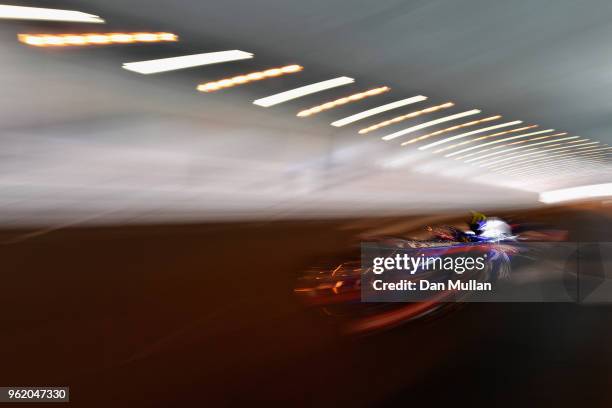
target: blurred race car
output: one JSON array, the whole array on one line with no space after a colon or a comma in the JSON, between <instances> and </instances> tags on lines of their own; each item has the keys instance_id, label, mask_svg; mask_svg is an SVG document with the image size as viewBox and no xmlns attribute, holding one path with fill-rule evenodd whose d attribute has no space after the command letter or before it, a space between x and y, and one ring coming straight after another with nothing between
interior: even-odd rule
<instances>
[{"instance_id":1,"label":"blurred race car","mask_svg":"<svg viewBox=\"0 0 612 408\"><path fill-rule=\"evenodd\" d=\"M369 268L362 268L360 248L355 248L348 253L320 263L304 272L298 279L295 292L305 304L316 308L339 322L343 330L349 333L367 333L392 327L429 316L436 316L459 307L462 300L456 292L452 291L437 293L432 297L419 302L407 303L361 303L361 278L373 273ZM542 240L557 240L565 237L560 232L553 234L547 229L539 233L520 224L513 226L497 218L487 218L479 215L473 218L468 231L450 226L425 227L429 236L422 240L411 240L392 237L380 237L373 241L386 248L411 249L417 248L429 257L440 257L463 253L478 253L487 254L486 268L465 277L482 282L492 282L510 277L512 258L521 253L522 249L520 243L538 237ZM416 271L414 279L421 279L427 276L428 271Z\"/></svg>"}]
</instances>

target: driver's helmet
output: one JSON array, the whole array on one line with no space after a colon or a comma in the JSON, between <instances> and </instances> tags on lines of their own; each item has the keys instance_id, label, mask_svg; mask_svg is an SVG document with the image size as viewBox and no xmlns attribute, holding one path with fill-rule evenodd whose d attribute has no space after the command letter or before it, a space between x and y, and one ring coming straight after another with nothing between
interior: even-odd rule
<instances>
[{"instance_id":1,"label":"driver's helmet","mask_svg":"<svg viewBox=\"0 0 612 408\"><path fill-rule=\"evenodd\" d=\"M483 230L484 225L486 224L487 218L485 215L479 212L471 211L472 217L470 222L469 225L470 230L474 232L477 235L481 234Z\"/></svg>"}]
</instances>

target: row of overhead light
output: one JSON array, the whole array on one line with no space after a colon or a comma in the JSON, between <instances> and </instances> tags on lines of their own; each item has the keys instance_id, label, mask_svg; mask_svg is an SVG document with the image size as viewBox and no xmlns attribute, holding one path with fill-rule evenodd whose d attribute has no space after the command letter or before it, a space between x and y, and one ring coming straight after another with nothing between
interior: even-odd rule
<instances>
[{"instance_id":1,"label":"row of overhead light","mask_svg":"<svg viewBox=\"0 0 612 408\"><path fill-rule=\"evenodd\" d=\"M444 157L451 158L494 171L512 175L522 174L532 168L540 170L545 166L555 166L573 163L576 159L582 159L590 163L601 163L612 151L612 147L577 136L567 136L567 132L557 132L553 129L535 130L539 125L526 125L519 120L493 124L503 118L500 114L466 122L418 136L402 142L400 146L407 146L463 129L473 128L479 125L485 126L432 141L417 148L422 151L436 147L434 154L444 153ZM150 33L136 32L129 33L49 34L18 34L18 40L26 44L41 47L54 47L179 41L176 34L164 32ZM121 66L127 70L142 74L151 74L207 65L253 58L254 54L238 50L230 50L143 61L125 63ZM90 23L105 23L100 17L75 11L0 5L0 18L67 21ZM212 81L197 85L197 91L209 93L253 82L297 73L303 70L302 66L294 64ZM353 83L353 78L343 76L303 86L255 100L253 104L263 107L269 107L308 95ZM427 100L427 96L417 95L360 112L332 122L332 126L341 127L402 107ZM390 91L389 86L382 86L333 100L299 111L296 116L303 118L369 97L373 97ZM380 137L385 141L393 140L437 125L480 114L482 110L472 109L414 125ZM456 106L452 101L407 113L361 128L357 133L366 134L408 120Z\"/></svg>"},{"instance_id":2,"label":"row of overhead light","mask_svg":"<svg viewBox=\"0 0 612 408\"><path fill-rule=\"evenodd\" d=\"M173 42L178 41L178 36L174 34L165 32L153 33L135 32L137 33L116 33L102 34L98 33L80 34L19 34L17 39L21 42L29 45L45 47L50 46L65 46L88 45L117 44L142 43L151 42Z\"/></svg>"}]
</instances>

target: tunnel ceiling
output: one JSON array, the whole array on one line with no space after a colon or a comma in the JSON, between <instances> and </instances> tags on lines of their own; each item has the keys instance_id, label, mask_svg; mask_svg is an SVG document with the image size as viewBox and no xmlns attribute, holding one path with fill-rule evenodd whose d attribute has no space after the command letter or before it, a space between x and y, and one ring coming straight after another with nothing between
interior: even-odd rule
<instances>
[{"instance_id":1,"label":"tunnel ceiling","mask_svg":"<svg viewBox=\"0 0 612 408\"><path fill-rule=\"evenodd\" d=\"M24 69L9 73L16 79L31 78L32 88L52 87L34 100L17 89L16 81L7 84L11 100L18 109L5 104L2 114L3 129L20 128L34 116L23 107L32 105L36 119L24 127L104 122L122 123L140 115L173 115L172 122L185 116L188 128L204 117L208 124L253 133L250 141L244 137L236 148L251 150L251 158L264 162L284 157L261 154L283 139L285 153L296 138L308 141L292 147L297 152L310 152L303 158L292 157L291 172L311 166L326 151L326 166L341 170L343 177L330 185L380 178L370 170L372 163L393 174L379 179L382 185L392 179L401 185L402 174L435 176L439 193L451 186L440 181L449 176L463 183L475 182L536 192L547 188L595 182L611 175L607 153L591 158L612 141L612 102L608 96L612 88L612 22L612 3L605 1L531 1L493 2L484 0L372 1L349 0L333 1L230 0L221 2L190 0L161 1L157 0L68 0L64 1L29 1L26 6L74 9L106 18L106 25L58 23L6 22L4 34L13 45L4 49L28 62ZM167 31L180 35L179 43L54 50L19 46L14 40L15 32L64 33L69 32ZM255 54L255 58L155 75L144 75L120 69L122 63L225 50L240 50ZM196 84L293 64L305 67L301 72L209 93L195 92ZM253 101L290 89L339 77L351 77L353 82L270 107L257 106ZM329 124L362 111L423 94L427 99L340 127ZM295 116L300 111L379 87L389 87L383 92L303 118ZM559 169L554 166L556 158L574 160L574 152L579 160ZM209 140L216 149L225 149L209 127ZM514 166L515 155L524 153L518 162L527 164L527 173ZM546 174L538 166L540 151L545 152ZM479 151L481 144L500 140L504 142ZM534 188L530 171L544 183ZM177 144L189 149L191 135ZM66 137L71 131L63 128L53 131ZM480 169L482 154L491 155ZM575 179L554 177L566 173ZM571 165L582 171L579 179ZM408 135L402 130L417 125ZM442 146L427 146L442 139ZM350 155L355 162L342 161ZM141 126L130 122L126 128ZM452 158L445 156L465 150ZM457 141L445 139L461 135Z\"/></svg>"}]
</instances>

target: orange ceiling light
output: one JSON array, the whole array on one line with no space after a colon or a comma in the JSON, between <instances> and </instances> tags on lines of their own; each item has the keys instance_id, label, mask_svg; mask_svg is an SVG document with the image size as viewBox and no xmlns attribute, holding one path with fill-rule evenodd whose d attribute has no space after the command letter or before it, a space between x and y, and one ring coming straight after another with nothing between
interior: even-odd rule
<instances>
[{"instance_id":1,"label":"orange ceiling light","mask_svg":"<svg viewBox=\"0 0 612 408\"><path fill-rule=\"evenodd\" d=\"M387 120L360 130L359 130L358 134L365 134L383 127L425 114L434 112L454 106L454 103L448 102L443 104L431 107L416 111Z\"/></svg>"},{"instance_id":2,"label":"orange ceiling light","mask_svg":"<svg viewBox=\"0 0 612 408\"><path fill-rule=\"evenodd\" d=\"M97 33L75 34L18 34L18 40L27 45L43 47L66 46L78 46L95 45L118 44L140 43L155 42L174 42L178 41L178 36L172 33L162 32L148 33L150 32L136 32L132 33Z\"/></svg>"},{"instance_id":3,"label":"orange ceiling light","mask_svg":"<svg viewBox=\"0 0 612 408\"><path fill-rule=\"evenodd\" d=\"M479 141L499 136L522 131L538 127L538 125L531 125L522 127L496 133L479 137L465 141L443 148L434 151L434 153L439 153L444 151L453 149L464 145L473 143Z\"/></svg>"},{"instance_id":4,"label":"orange ceiling light","mask_svg":"<svg viewBox=\"0 0 612 408\"><path fill-rule=\"evenodd\" d=\"M268 69L263 71L253 72L248 74L240 75L215 81L205 83L197 85L197 90L201 92L213 92L222 89L244 84L269 78L277 77L282 75L294 73L302 71L303 67L299 65L289 65L281 67Z\"/></svg>"},{"instance_id":5,"label":"orange ceiling light","mask_svg":"<svg viewBox=\"0 0 612 408\"><path fill-rule=\"evenodd\" d=\"M362 99L367 97L374 96L388 91L391 89L387 86L383 86L366 91L358 93L345 97L341 98L316 106L298 112L296 116L301 117L307 117L336 107L342 105Z\"/></svg>"},{"instance_id":6,"label":"orange ceiling light","mask_svg":"<svg viewBox=\"0 0 612 408\"><path fill-rule=\"evenodd\" d=\"M468 122L458 125L443 129L412 139L401 144L402 146L413 143L435 136L463 128L499 119L503 116L500 115L496 115L478 120Z\"/></svg>"}]
</instances>

